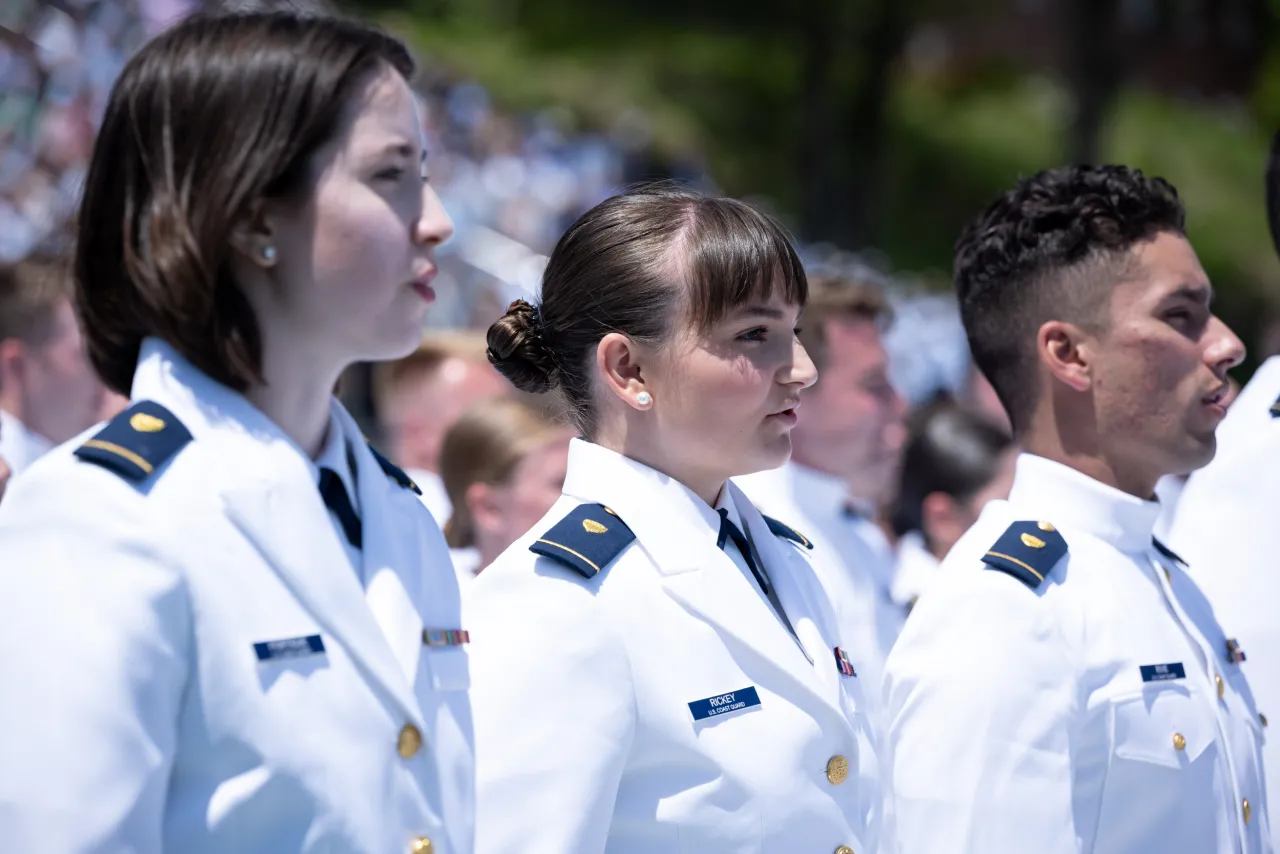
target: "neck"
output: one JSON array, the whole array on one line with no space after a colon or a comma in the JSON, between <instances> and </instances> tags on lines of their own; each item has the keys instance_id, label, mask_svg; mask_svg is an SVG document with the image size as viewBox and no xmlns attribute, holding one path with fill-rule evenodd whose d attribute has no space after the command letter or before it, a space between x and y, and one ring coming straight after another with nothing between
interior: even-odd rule
<instances>
[{"instance_id":1,"label":"neck","mask_svg":"<svg viewBox=\"0 0 1280 854\"><path fill-rule=\"evenodd\" d=\"M1092 415L1086 420L1066 415L1041 412L1034 417L1031 426L1020 441L1024 451L1065 465L1099 482L1144 500L1150 500L1153 496L1158 478L1140 470L1130 455L1112 453L1104 444L1093 427Z\"/></svg>"},{"instance_id":2,"label":"neck","mask_svg":"<svg viewBox=\"0 0 1280 854\"><path fill-rule=\"evenodd\" d=\"M0 386L0 409L25 425L29 428L29 414L24 400L14 387L16 384L11 381Z\"/></svg>"},{"instance_id":3,"label":"neck","mask_svg":"<svg viewBox=\"0 0 1280 854\"><path fill-rule=\"evenodd\" d=\"M648 435L654 431L631 429L626 418L604 418L591 441L595 444L647 466L674 479L692 491L713 508L729 475L715 473L694 465L686 465L664 452L664 444L660 437Z\"/></svg>"},{"instance_id":4,"label":"neck","mask_svg":"<svg viewBox=\"0 0 1280 854\"><path fill-rule=\"evenodd\" d=\"M311 458L315 459L323 448L330 416L330 399L342 369L339 365L327 365L304 348L278 345L269 348L265 342L269 339L264 329L263 368L264 384L250 388L245 393L246 398L268 417Z\"/></svg>"}]
</instances>

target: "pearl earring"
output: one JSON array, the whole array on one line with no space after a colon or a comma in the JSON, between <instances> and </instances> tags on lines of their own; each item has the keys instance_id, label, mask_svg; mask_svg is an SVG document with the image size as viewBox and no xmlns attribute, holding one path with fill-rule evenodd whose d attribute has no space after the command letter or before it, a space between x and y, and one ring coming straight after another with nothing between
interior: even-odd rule
<instances>
[{"instance_id":1,"label":"pearl earring","mask_svg":"<svg viewBox=\"0 0 1280 854\"><path fill-rule=\"evenodd\" d=\"M642 391L637 394L636 401L640 406L649 406L652 402L652 397L648 391Z\"/></svg>"},{"instance_id":2,"label":"pearl earring","mask_svg":"<svg viewBox=\"0 0 1280 854\"><path fill-rule=\"evenodd\" d=\"M272 245L267 245L262 250L262 258L265 262L272 263L276 260L276 248Z\"/></svg>"}]
</instances>

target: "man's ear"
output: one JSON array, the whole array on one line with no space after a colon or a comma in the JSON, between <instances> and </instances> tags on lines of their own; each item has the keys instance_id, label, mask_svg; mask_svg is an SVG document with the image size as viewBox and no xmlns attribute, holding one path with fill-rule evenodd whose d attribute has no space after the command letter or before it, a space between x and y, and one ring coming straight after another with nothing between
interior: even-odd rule
<instances>
[{"instance_id":1,"label":"man's ear","mask_svg":"<svg viewBox=\"0 0 1280 854\"><path fill-rule=\"evenodd\" d=\"M28 355L28 348L25 342L15 337L0 340L0 388L4 388L6 384L19 382L25 366Z\"/></svg>"},{"instance_id":2,"label":"man's ear","mask_svg":"<svg viewBox=\"0 0 1280 854\"><path fill-rule=\"evenodd\" d=\"M1050 320L1041 325L1037 333L1036 344L1039 360L1055 378L1075 391L1082 392L1088 391L1092 384L1092 337L1077 325L1056 320Z\"/></svg>"},{"instance_id":3,"label":"man's ear","mask_svg":"<svg viewBox=\"0 0 1280 854\"><path fill-rule=\"evenodd\" d=\"M638 345L622 333L609 333L603 337L596 347L596 357L597 365L605 387L629 405L638 410L648 409L652 404L651 394L646 402L640 395L648 393L641 365L641 354Z\"/></svg>"}]
</instances>

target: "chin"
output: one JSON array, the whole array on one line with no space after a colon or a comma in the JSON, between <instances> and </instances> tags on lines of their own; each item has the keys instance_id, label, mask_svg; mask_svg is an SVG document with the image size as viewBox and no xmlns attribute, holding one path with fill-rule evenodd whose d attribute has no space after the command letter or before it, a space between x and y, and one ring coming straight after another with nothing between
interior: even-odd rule
<instances>
[{"instance_id":1,"label":"chin","mask_svg":"<svg viewBox=\"0 0 1280 854\"><path fill-rule=\"evenodd\" d=\"M763 444L744 460L735 476L744 475L778 468L784 465L790 460L792 448L790 433L775 437Z\"/></svg>"}]
</instances>

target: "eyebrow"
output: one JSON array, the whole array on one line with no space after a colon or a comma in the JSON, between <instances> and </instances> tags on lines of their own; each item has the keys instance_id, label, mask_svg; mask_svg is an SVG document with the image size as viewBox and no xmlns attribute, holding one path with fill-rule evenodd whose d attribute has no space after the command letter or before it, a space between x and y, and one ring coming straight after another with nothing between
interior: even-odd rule
<instances>
[{"instance_id":1,"label":"eyebrow","mask_svg":"<svg viewBox=\"0 0 1280 854\"><path fill-rule=\"evenodd\" d=\"M383 150L383 153L393 153L407 158L411 158L413 153L413 146L406 142L396 142L388 144ZM427 159L428 153L425 147L420 152L420 161L424 163Z\"/></svg>"},{"instance_id":2,"label":"eyebrow","mask_svg":"<svg viewBox=\"0 0 1280 854\"><path fill-rule=\"evenodd\" d=\"M1180 298L1206 305L1212 304L1214 297L1214 291L1211 285L1202 285L1182 284L1169 295L1169 299Z\"/></svg>"},{"instance_id":3,"label":"eyebrow","mask_svg":"<svg viewBox=\"0 0 1280 854\"><path fill-rule=\"evenodd\" d=\"M742 318L761 317L772 319L782 319L785 313L779 309L764 305L757 304L745 306L734 313L736 317Z\"/></svg>"}]
</instances>

